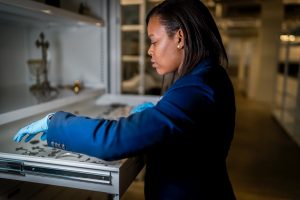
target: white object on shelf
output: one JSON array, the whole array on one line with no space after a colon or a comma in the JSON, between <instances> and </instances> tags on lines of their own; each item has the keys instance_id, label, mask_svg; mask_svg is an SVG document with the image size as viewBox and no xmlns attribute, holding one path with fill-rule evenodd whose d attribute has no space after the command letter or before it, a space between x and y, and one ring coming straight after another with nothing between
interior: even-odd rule
<instances>
[{"instance_id":1,"label":"white object on shelf","mask_svg":"<svg viewBox=\"0 0 300 200\"><path fill-rule=\"evenodd\" d=\"M123 81L122 84L122 91L125 92L135 93L138 92L139 89L140 77L141 79L140 75L135 75L137 76L133 76L131 79ZM145 79L144 81L145 83L144 90L147 90L153 88L160 87L160 85L154 79L151 75L147 74L145 74L144 79Z\"/></svg>"},{"instance_id":2,"label":"white object on shelf","mask_svg":"<svg viewBox=\"0 0 300 200\"><path fill-rule=\"evenodd\" d=\"M144 3L144 0L121 0L121 4L124 5L133 5L140 4Z\"/></svg>"},{"instance_id":3,"label":"white object on shelf","mask_svg":"<svg viewBox=\"0 0 300 200\"><path fill-rule=\"evenodd\" d=\"M58 8L41 3L27 0L0 0L0 12L18 16L16 19L20 19L19 16L24 17L27 19L31 19L32 23L36 23L38 18L45 25L49 26L60 25L73 25L71 26L78 25L76 26L90 25L100 27L104 24L102 20L82 15Z\"/></svg>"},{"instance_id":4,"label":"white object on shelf","mask_svg":"<svg viewBox=\"0 0 300 200\"><path fill-rule=\"evenodd\" d=\"M140 60L140 56L128 55L123 55L122 57L122 61L129 62L139 62Z\"/></svg>"},{"instance_id":5,"label":"white object on shelf","mask_svg":"<svg viewBox=\"0 0 300 200\"><path fill-rule=\"evenodd\" d=\"M125 32L134 31L142 31L144 29L143 25L122 25L122 26L121 30Z\"/></svg>"}]
</instances>

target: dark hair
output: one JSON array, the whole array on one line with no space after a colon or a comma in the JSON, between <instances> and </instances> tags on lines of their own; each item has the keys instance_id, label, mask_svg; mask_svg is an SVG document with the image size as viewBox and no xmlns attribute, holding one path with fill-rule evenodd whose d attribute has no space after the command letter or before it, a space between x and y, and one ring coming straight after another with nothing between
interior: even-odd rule
<instances>
[{"instance_id":1,"label":"dark hair","mask_svg":"<svg viewBox=\"0 0 300 200\"><path fill-rule=\"evenodd\" d=\"M148 26L149 21L152 16L158 16L161 23L165 26L167 34L171 37L180 29L183 31L185 42L184 48L185 54L184 60L182 65L178 71L178 76L180 77L191 71L191 69L204 59L208 57L222 66L227 68L228 62L228 58L219 32L215 22L207 7L199 0L166 0L153 8L148 14L146 19L146 23Z\"/></svg>"}]
</instances>

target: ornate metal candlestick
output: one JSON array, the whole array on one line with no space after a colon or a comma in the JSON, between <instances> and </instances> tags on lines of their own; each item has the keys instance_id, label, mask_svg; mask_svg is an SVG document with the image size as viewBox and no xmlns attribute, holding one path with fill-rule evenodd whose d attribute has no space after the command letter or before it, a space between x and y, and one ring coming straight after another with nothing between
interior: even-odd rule
<instances>
[{"instance_id":1,"label":"ornate metal candlestick","mask_svg":"<svg viewBox=\"0 0 300 200\"><path fill-rule=\"evenodd\" d=\"M38 48L41 47L42 53L42 65L43 81L41 85L43 91L47 91L51 89L50 84L48 80L47 60L47 50L49 47L49 42L47 41L45 41L45 37L42 31L40 34L40 40L36 40L36 43L35 43Z\"/></svg>"},{"instance_id":2,"label":"ornate metal candlestick","mask_svg":"<svg viewBox=\"0 0 300 200\"><path fill-rule=\"evenodd\" d=\"M38 98L43 101L45 100L49 100L56 97L58 94L58 90L50 85L50 83L48 80L48 75L47 56L47 50L49 47L49 42L45 41L45 37L43 32L41 32L39 37L41 38L37 40L36 40L35 44L37 48L41 47L42 53L42 58L40 61L40 72L42 73L37 75L37 83L30 88L30 89L34 95ZM40 84L40 75L42 75L42 81Z\"/></svg>"}]
</instances>

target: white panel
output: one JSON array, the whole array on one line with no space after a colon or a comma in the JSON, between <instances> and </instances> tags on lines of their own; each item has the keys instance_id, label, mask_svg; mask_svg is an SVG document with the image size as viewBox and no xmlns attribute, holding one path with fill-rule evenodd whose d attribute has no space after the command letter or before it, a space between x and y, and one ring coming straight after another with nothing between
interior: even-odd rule
<instances>
[{"instance_id":1,"label":"white panel","mask_svg":"<svg viewBox=\"0 0 300 200\"><path fill-rule=\"evenodd\" d=\"M70 28L62 32L60 38L60 46L56 48L56 52L61 52L58 54L53 53L56 57L61 56L60 63L62 68L61 71L63 79L61 84L71 84L74 80L78 79L83 81L87 85L98 85L101 83L100 64L100 33L99 29L95 28L87 28L83 29L79 28ZM59 73L58 71L52 75L51 73L52 77Z\"/></svg>"},{"instance_id":2,"label":"white panel","mask_svg":"<svg viewBox=\"0 0 300 200\"><path fill-rule=\"evenodd\" d=\"M28 73L26 61L27 61L27 51L28 46L27 39L28 36L26 27L18 26L9 23L5 23L0 21L0 28L1 32L0 43L0 87L5 86L18 85L27 84Z\"/></svg>"},{"instance_id":3,"label":"white panel","mask_svg":"<svg viewBox=\"0 0 300 200\"><path fill-rule=\"evenodd\" d=\"M120 10L120 4L119 0L114 0L116 1L110 1L109 4L109 21L108 23L110 24L109 31L109 59L110 57L109 64L109 92L115 94L120 94L121 92L121 37Z\"/></svg>"}]
</instances>

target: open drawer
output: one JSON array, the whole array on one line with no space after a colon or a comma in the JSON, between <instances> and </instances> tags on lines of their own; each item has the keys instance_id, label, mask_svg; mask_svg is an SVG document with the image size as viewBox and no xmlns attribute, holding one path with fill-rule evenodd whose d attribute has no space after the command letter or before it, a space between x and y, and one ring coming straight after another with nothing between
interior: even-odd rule
<instances>
[{"instance_id":1,"label":"open drawer","mask_svg":"<svg viewBox=\"0 0 300 200\"><path fill-rule=\"evenodd\" d=\"M39 183L103 192L110 194L115 199L120 199L123 194L140 171L144 165L144 161L142 157L135 157L109 162L82 154L57 149L47 146L46 142L43 142L38 139L39 135L31 141L27 143L23 142L15 143L12 138L18 129L42 117L46 113L43 113L18 120L8 123L0 125L0 178ZM132 106L145 101L150 101L154 102L158 100L157 97L110 95L103 95L96 99L91 99L78 102L53 109L50 111L63 110L77 114L93 117L105 117L116 118L120 116L128 114Z\"/></svg>"}]
</instances>

